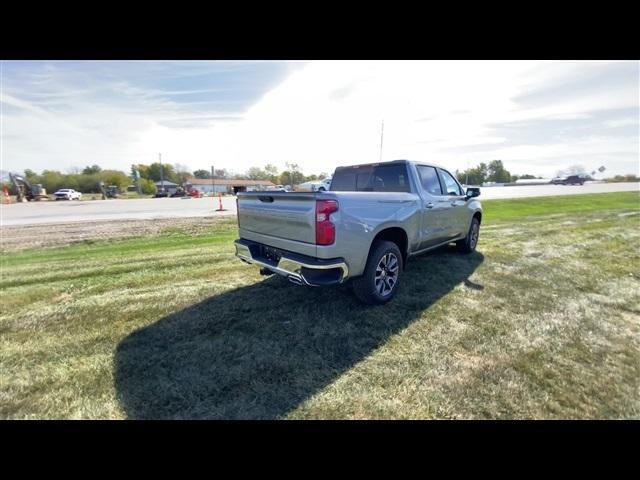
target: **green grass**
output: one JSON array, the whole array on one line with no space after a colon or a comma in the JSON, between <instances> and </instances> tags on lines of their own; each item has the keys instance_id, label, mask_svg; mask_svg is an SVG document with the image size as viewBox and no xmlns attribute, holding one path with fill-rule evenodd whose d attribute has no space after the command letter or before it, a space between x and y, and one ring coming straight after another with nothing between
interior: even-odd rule
<instances>
[{"instance_id":1,"label":"green grass","mask_svg":"<svg viewBox=\"0 0 640 480\"><path fill-rule=\"evenodd\" d=\"M257 269L234 258L235 219L222 219L206 232L193 235L175 228L147 238L97 241L61 248L31 250L2 254L0 333L0 418L640 418L640 194L634 192L486 201L478 253L465 256L448 247L410 261L397 297L385 307L365 307L357 303L348 288L309 289L292 285L276 277L262 278Z\"/></svg>"},{"instance_id":2,"label":"green grass","mask_svg":"<svg viewBox=\"0 0 640 480\"><path fill-rule=\"evenodd\" d=\"M485 216L486 221L519 219L524 216L545 216L551 214L579 214L606 209L624 209L634 205L634 199L638 199L638 192L616 192L605 194L586 194L532 198L493 200L481 202L487 206Z\"/></svg>"}]
</instances>

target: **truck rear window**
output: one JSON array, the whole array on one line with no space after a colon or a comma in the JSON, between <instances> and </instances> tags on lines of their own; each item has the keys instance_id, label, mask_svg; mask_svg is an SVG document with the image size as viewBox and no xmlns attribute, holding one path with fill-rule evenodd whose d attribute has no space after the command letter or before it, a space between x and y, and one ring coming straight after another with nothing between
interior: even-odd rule
<instances>
[{"instance_id":1,"label":"truck rear window","mask_svg":"<svg viewBox=\"0 0 640 480\"><path fill-rule=\"evenodd\" d=\"M330 191L359 191L382 192L410 192L410 189L406 165L402 163L397 164L376 164L351 167L337 168L332 179Z\"/></svg>"}]
</instances>

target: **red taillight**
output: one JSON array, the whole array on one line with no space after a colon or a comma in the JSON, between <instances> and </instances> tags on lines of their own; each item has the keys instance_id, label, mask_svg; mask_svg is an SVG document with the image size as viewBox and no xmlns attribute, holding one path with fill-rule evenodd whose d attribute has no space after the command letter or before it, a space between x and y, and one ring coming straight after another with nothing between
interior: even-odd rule
<instances>
[{"instance_id":1,"label":"red taillight","mask_svg":"<svg viewBox=\"0 0 640 480\"><path fill-rule=\"evenodd\" d=\"M316 245L330 245L334 243L335 239L335 226L330 220L330 214L334 212L338 211L338 202L334 200L316 200Z\"/></svg>"}]
</instances>

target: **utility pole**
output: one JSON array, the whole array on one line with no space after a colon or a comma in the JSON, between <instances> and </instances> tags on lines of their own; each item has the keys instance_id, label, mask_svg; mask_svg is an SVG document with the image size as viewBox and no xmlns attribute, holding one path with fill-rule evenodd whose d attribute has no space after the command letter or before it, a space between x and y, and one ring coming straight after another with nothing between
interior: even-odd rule
<instances>
[{"instance_id":1,"label":"utility pole","mask_svg":"<svg viewBox=\"0 0 640 480\"><path fill-rule=\"evenodd\" d=\"M384 120L382 120L381 131L381 135L380 154L380 163L382 160L383 142L384 124Z\"/></svg>"},{"instance_id":2,"label":"utility pole","mask_svg":"<svg viewBox=\"0 0 640 480\"><path fill-rule=\"evenodd\" d=\"M165 190L164 185L163 166L162 167L161 153L159 153L160 172L161 174L161 186L163 193Z\"/></svg>"},{"instance_id":3,"label":"utility pole","mask_svg":"<svg viewBox=\"0 0 640 480\"><path fill-rule=\"evenodd\" d=\"M211 169L212 189L212 196L215 196L215 182L214 178L215 176L214 171L214 167L212 164Z\"/></svg>"}]
</instances>

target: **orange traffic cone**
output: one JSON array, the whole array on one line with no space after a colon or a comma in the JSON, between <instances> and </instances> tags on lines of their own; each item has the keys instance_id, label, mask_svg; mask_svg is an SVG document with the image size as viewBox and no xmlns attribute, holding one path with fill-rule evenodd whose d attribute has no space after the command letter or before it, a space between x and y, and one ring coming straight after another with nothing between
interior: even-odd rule
<instances>
[{"instance_id":1,"label":"orange traffic cone","mask_svg":"<svg viewBox=\"0 0 640 480\"><path fill-rule=\"evenodd\" d=\"M218 196L219 200L219 208L215 211L224 211L227 210L223 208L222 201L222 196L220 191Z\"/></svg>"}]
</instances>

